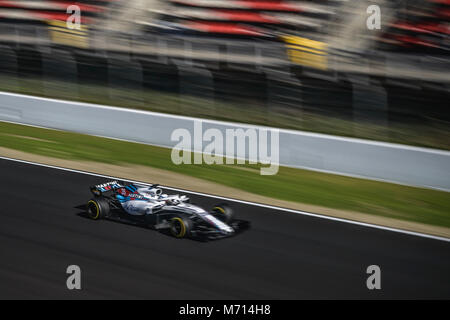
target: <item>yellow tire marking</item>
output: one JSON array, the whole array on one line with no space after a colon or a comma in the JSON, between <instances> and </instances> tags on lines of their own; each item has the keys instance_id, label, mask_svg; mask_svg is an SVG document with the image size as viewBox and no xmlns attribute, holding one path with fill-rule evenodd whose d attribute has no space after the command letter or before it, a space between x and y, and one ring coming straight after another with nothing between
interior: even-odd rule
<instances>
[{"instance_id":1,"label":"yellow tire marking","mask_svg":"<svg viewBox=\"0 0 450 320\"><path fill-rule=\"evenodd\" d=\"M218 209L221 213L225 214L225 210L223 208L219 207L214 207L213 210Z\"/></svg>"},{"instance_id":2,"label":"yellow tire marking","mask_svg":"<svg viewBox=\"0 0 450 320\"><path fill-rule=\"evenodd\" d=\"M89 203L87 204L92 203L96 206L97 212L97 213L95 217L90 217L95 220L98 219L99 215L99 208L98 204L94 201L93 200L89 200L88 202Z\"/></svg>"},{"instance_id":3,"label":"yellow tire marking","mask_svg":"<svg viewBox=\"0 0 450 320\"><path fill-rule=\"evenodd\" d=\"M180 222L182 228L181 229L180 233L178 234L174 234L175 237L180 238L184 237L184 236L186 232L186 228L184 223L182 219L180 218L176 217L171 220L173 221L179 221L179 224Z\"/></svg>"}]
</instances>

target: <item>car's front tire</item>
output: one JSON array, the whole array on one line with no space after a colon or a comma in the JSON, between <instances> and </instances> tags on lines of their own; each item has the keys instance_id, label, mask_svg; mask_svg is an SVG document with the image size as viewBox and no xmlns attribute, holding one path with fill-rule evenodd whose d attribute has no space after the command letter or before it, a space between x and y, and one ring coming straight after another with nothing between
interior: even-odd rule
<instances>
[{"instance_id":1,"label":"car's front tire","mask_svg":"<svg viewBox=\"0 0 450 320\"><path fill-rule=\"evenodd\" d=\"M110 209L109 204L106 199L102 198L95 198L88 201L87 206L86 208L88 217L94 220L99 220L109 215Z\"/></svg>"},{"instance_id":2,"label":"car's front tire","mask_svg":"<svg viewBox=\"0 0 450 320\"><path fill-rule=\"evenodd\" d=\"M178 217L173 217L170 221L170 231L173 236L177 238L185 238L190 236L192 227L192 223L191 220L186 217L180 216L176 216Z\"/></svg>"},{"instance_id":3,"label":"car's front tire","mask_svg":"<svg viewBox=\"0 0 450 320\"><path fill-rule=\"evenodd\" d=\"M218 204L212 208L212 214L223 222L228 223L232 221L234 217L234 213L230 206L229 206L226 204Z\"/></svg>"}]
</instances>

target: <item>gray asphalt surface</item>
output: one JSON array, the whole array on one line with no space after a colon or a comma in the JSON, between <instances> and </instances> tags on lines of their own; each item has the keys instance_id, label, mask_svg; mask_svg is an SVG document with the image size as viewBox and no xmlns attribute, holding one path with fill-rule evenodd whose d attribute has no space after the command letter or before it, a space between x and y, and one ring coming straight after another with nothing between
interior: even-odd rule
<instances>
[{"instance_id":1,"label":"gray asphalt surface","mask_svg":"<svg viewBox=\"0 0 450 320\"><path fill-rule=\"evenodd\" d=\"M0 222L0 298L135 298L158 299L290 299L315 298L450 298L450 243L418 237L237 203L230 203L241 218L252 222L252 228L244 233L232 238L206 243L183 239L175 239L160 232L109 221L92 221L81 216L82 210L78 208L90 198L89 186L104 181L103 178L4 160L0 160L1 201ZM66 287L66 267L74 264L80 266L82 274L82 291L69 291ZM381 290L368 290L366 286L366 267L373 264L381 266ZM191 195L192 201L207 207L221 201L216 199Z\"/></svg>"}]
</instances>

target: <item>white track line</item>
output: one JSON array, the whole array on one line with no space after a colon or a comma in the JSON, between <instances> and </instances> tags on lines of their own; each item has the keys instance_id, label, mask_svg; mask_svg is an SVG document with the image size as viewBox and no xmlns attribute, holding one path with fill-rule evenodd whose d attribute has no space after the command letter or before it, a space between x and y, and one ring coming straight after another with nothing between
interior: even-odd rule
<instances>
[{"instance_id":1,"label":"white track line","mask_svg":"<svg viewBox=\"0 0 450 320\"><path fill-rule=\"evenodd\" d=\"M366 227L399 233L441 241L450 242L450 238L436 236L422 233L399 229L351 220L318 214L297 210L263 204L219 196L182 189L164 186L160 186L169 190L185 192L197 195L230 201L236 202L248 205L293 213L307 216L335 221ZM38 163L0 156L0 159L22 163L70 172L116 180L124 180L139 184L150 185L149 183L117 177L110 176L89 172L55 166Z\"/></svg>"}]
</instances>

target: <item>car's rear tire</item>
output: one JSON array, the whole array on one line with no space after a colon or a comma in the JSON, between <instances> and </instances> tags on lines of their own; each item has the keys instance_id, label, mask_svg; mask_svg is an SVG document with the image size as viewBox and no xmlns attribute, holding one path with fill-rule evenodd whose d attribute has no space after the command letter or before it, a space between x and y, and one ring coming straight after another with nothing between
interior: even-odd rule
<instances>
[{"instance_id":1,"label":"car's rear tire","mask_svg":"<svg viewBox=\"0 0 450 320\"><path fill-rule=\"evenodd\" d=\"M95 198L88 201L87 206L86 208L88 217L94 220L98 220L104 218L109 215L110 209L110 208L109 204L106 199L102 198Z\"/></svg>"},{"instance_id":2,"label":"car's rear tire","mask_svg":"<svg viewBox=\"0 0 450 320\"><path fill-rule=\"evenodd\" d=\"M185 238L190 236L192 227L192 223L190 219L186 217L180 216L176 216L178 217L173 217L170 221L170 231L173 236L177 238Z\"/></svg>"},{"instance_id":3,"label":"car's rear tire","mask_svg":"<svg viewBox=\"0 0 450 320\"><path fill-rule=\"evenodd\" d=\"M222 203L217 205L212 208L212 214L223 222L228 223L232 221L234 217L234 213L230 206L226 204Z\"/></svg>"}]
</instances>

